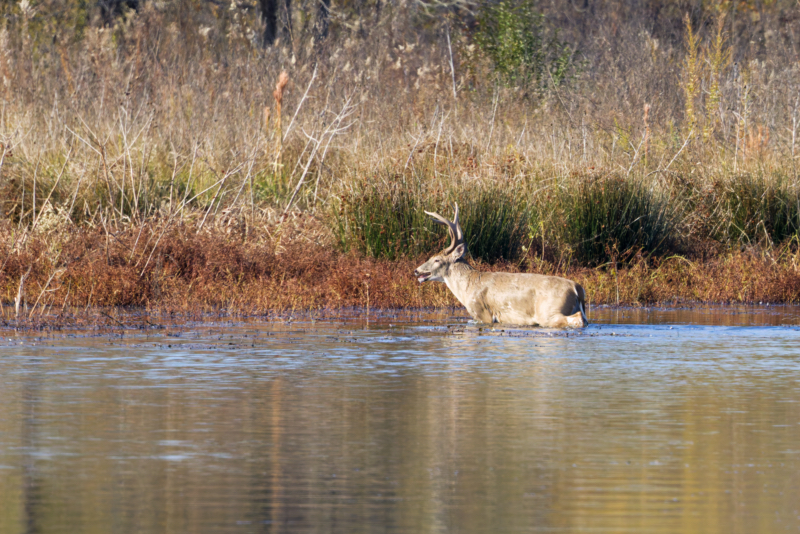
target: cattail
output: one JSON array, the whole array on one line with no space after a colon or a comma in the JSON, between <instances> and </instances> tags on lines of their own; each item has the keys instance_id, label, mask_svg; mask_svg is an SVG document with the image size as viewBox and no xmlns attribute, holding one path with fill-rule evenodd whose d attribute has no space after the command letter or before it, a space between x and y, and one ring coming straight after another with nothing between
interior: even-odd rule
<instances>
[{"instance_id":1,"label":"cattail","mask_svg":"<svg viewBox=\"0 0 800 534\"><path fill-rule=\"evenodd\" d=\"M284 91L289 81L289 75L284 71L282 71L279 76L273 95L276 101L279 110L281 105Z\"/></svg>"}]
</instances>

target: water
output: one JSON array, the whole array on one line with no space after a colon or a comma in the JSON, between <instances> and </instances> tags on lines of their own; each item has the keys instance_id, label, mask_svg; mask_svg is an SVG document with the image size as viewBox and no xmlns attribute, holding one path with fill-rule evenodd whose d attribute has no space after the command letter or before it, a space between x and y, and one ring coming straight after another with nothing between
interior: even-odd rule
<instances>
[{"instance_id":1,"label":"water","mask_svg":"<svg viewBox=\"0 0 800 534\"><path fill-rule=\"evenodd\" d=\"M591 310L593 325L580 333L476 327L460 316L434 315L382 316L366 324L362 318L274 323L193 324L167 330L58 333L35 337L0 330L0 533L219 532L477 532L708 532L745 533L798 532L800 521L800 309L783 307L754 309L710 308L695 310Z\"/></svg>"}]
</instances>

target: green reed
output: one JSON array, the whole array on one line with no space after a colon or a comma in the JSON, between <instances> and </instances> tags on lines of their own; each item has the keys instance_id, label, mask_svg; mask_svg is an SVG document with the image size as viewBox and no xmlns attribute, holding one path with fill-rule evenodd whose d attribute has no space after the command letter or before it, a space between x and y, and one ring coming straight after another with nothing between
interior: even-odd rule
<instances>
[{"instance_id":1,"label":"green reed","mask_svg":"<svg viewBox=\"0 0 800 534\"><path fill-rule=\"evenodd\" d=\"M513 190L506 191L499 188L485 189L477 188L465 191L429 192L419 189L400 187L389 190L371 186L359 192L342 198L334 217L334 232L341 249L346 251L354 249L370 257L394 259L432 253L446 246L449 242L444 227L433 222L423 211L437 212L448 219L453 219L453 203L458 202L460 213L459 218L471 257L491 262L516 259L524 246L530 211L524 199Z\"/></svg>"},{"instance_id":2,"label":"green reed","mask_svg":"<svg viewBox=\"0 0 800 534\"><path fill-rule=\"evenodd\" d=\"M746 174L735 176L724 182L719 183L704 200L715 214L715 226L710 235L723 242L732 243L753 243L760 242L768 245L779 244L797 235L800 230L800 194L794 181L782 175L772 176Z\"/></svg>"},{"instance_id":3,"label":"green reed","mask_svg":"<svg viewBox=\"0 0 800 534\"><path fill-rule=\"evenodd\" d=\"M550 232L557 248L568 253L580 264L595 265L627 258L638 252L653 254L670 251L677 245L677 234L682 202L641 179L616 177L601 180L581 179L560 190L550 202Z\"/></svg>"}]
</instances>

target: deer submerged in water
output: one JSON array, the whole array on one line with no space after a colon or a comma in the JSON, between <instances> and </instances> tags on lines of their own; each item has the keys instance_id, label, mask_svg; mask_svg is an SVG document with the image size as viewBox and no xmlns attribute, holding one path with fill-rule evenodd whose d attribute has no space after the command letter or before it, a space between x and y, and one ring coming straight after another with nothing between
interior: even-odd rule
<instances>
[{"instance_id":1,"label":"deer submerged in water","mask_svg":"<svg viewBox=\"0 0 800 534\"><path fill-rule=\"evenodd\" d=\"M585 313L585 292L578 283L564 278L537 274L520 274L478 271L469 265L465 259L466 245L458 220L458 205L456 204L453 222L436 213L426 212L434 221L448 227L451 243L443 252L432 257L413 272L420 283L428 281L439 281L444 283L475 320L484 323L502 323L520 325L534 325L557 328L579 328L589 325Z\"/></svg>"}]
</instances>

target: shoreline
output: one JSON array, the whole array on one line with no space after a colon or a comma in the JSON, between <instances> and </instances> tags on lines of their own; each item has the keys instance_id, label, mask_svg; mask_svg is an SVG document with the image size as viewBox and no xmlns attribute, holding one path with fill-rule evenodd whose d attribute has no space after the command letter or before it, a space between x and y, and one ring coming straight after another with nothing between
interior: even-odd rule
<instances>
[{"instance_id":1,"label":"shoreline","mask_svg":"<svg viewBox=\"0 0 800 534\"><path fill-rule=\"evenodd\" d=\"M4 304L0 309L0 338L10 335L63 334L78 332L91 336L101 335L105 332L115 332L120 335L141 333L166 334L176 330L240 327L265 324L302 325L331 322L361 327L402 325L411 322L451 328L453 321L488 331L542 329L536 326L495 324L489 325L473 323L463 307L370 309L368 314L364 307L332 308L246 315L225 311L180 313L152 312L142 308L92 308L81 310L71 310L66 314L10 318L13 309ZM765 316L774 317L785 312L800 312L800 304L714 303L685 302L678 305L626 305L604 304L591 306L589 310L590 325L603 326L618 324L643 324L652 317L660 317L683 314L694 313L702 320L695 324L718 324L710 317L723 317L728 319L719 324L727 326L739 325L734 318L744 316L747 320L759 315L763 321L754 323L745 320L744 324L796 327L793 322L779 323L773 320L764 321ZM800 313L789 313L786 317L800 317ZM610 322L612 313L618 322ZM543 329L555 332L559 329Z\"/></svg>"},{"instance_id":2,"label":"shoreline","mask_svg":"<svg viewBox=\"0 0 800 534\"><path fill-rule=\"evenodd\" d=\"M16 245L9 232L0 241L0 302L3 306L1 322L16 320L15 302L19 302L19 316L26 319L70 315L69 310L144 310L147 314L191 316L222 313L237 316L277 316L359 308L375 310L441 309L461 307L443 283L418 284L412 272L426 257L393 261L340 252L328 243L306 240L301 233L278 242L253 231L248 237L215 230L201 232L185 224L162 228L152 225L144 229L132 227L108 235L101 229L74 228L54 234L30 234L23 246ZM564 266L529 255L518 262L489 264L471 260L471 264L480 271L530 272L571 278L585 287L588 306L673 306L715 304L790 304L800 302L800 253L788 247L755 248L724 252L703 260L674 255L664 258L639 259L615 269L608 265L598 267Z\"/></svg>"}]
</instances>

